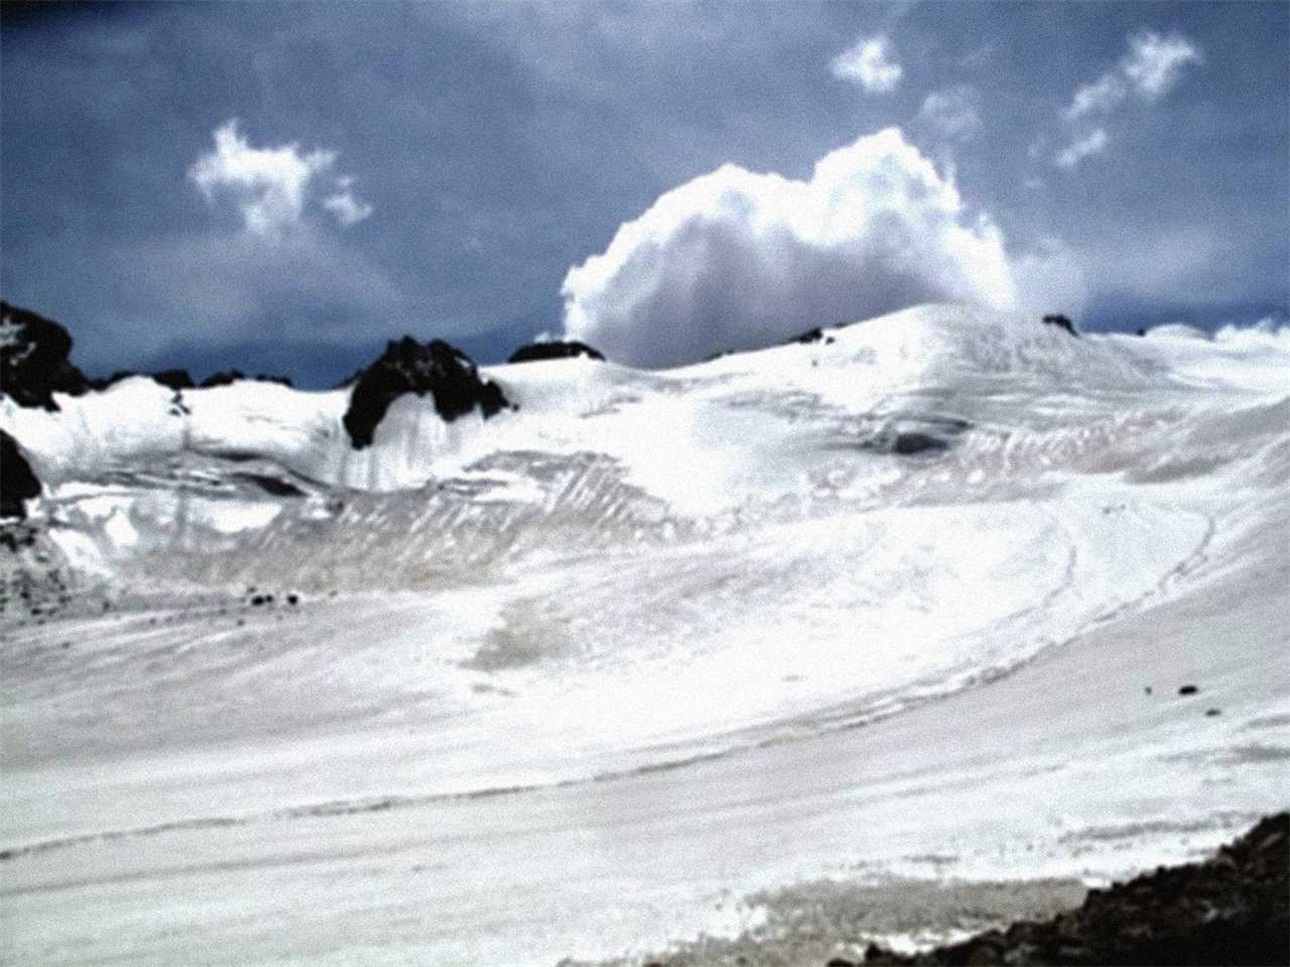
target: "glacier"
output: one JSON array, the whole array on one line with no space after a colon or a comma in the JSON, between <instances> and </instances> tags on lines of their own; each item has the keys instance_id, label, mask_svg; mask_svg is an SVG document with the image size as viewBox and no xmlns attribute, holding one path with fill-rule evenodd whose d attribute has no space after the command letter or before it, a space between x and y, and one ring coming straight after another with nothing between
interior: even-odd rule
<instances>
[{"instance_id":1,"label":"glacier","mask_svg":"<svg viewBox=\"0 0 1290 967\"><path fill-rule=\"evenodd\" d=\"M445 423L427 397L398 397L360 451L342 428L350 390L312 392L253 381L177 392L140 377L39 410L0 397L0 419L45 485L30 507L37 545L3 558L7 605L0 619L4 802L0 831L0 959L14 963L535 963L645 955L691 937L735 933L765 920L755 896L805 883L989 882L1060 876L1092 883L1204 852L1288 800L1290 747L1290 333L1258 329L1079 336L1010 312L936 304L825 331L822 338L652 372L581 357L480 368L514 406Z\"/></svg>"}]
</instances>

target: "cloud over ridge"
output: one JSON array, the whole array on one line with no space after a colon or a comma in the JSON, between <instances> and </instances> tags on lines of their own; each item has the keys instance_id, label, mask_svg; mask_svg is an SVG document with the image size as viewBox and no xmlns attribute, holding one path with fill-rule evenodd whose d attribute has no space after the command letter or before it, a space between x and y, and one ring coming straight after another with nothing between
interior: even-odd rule
<instances>
[{"instance_id":1,"label":"cloud over ridge","mask_svg":"<svg viewBox=\"0 0 1290 967\"><path fill-rule=\"evenodd\" d=\"M986 216L969 214L956 186L893 127L831 152L817 162L810 180L794 181L773 173L754 173L729 164L663 194L643 215L622 225L605 251L568 270L563 285L565 335L596 345L613 360L654 368L689 363L724 350L756 348L780 342L812 327L848 323L927 301L963 301L1003 308L1019 303L1018 287L998 228Z\"/></svg>"}]
</instances>

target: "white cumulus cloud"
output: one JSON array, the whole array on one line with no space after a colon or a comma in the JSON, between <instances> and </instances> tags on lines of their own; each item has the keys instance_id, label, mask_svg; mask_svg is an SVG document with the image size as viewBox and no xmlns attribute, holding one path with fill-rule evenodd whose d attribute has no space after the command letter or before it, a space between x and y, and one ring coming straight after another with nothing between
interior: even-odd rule
<instances>
[{"instance_id":1,"label":"white cumulus cloud","mask_svg":"<svg viewBox=\"0 0 1290 967\"><path fill-rule=\"evenodd\" d=\"M237 210L247 231L261 237L278 236L301 224L308 205L335 165L337 155L334 151L320 150L302 153L297 144L265 148L252 147L248 140L238 129L238 119L231 119L213 132L214 149L197 160L189 169L188 175L211 205L228 202ZM371 207L352 195L352 178L333 179L334 192L322 201L322 206L333 214L342 225L351 225L371 214Z\"/></svg>"},{"instance_id":2,"label":"white cumulus cloud","mask_svg":"<svg viewBox=\"0 0 1290 967\"><path fill-rule=\"evenodd\" d=\"M861 37L854 46L835 57L831 64L831 71L835 77L857 83L870 93L886 93L895 90L903 76L903 68L897 59L893 46L885 35L871 37Z\"/></svg>"},{"instance_id":3,"label":"white cumulus cloud","mask_svg":"<svg viewBox=\"0 0 1290 967\"><path fill-rule=\"evenodd\" d=\"M1029 302L1019 289L999 230L985 215L970 215L957 188L894 127L834 151L817 162L810 180L800 181L726 165L664 194L640 217L621 225L606 251L569 270L563 284L565 335L595 345L612 359L639 366L658 367L688 363L724 350L756 348L780 342L813 327L848 323L927 301L963 301L1003 308ZM1030 265L1029 274L1051 285L1055 274Z\"/></svg>"}]
</instances>

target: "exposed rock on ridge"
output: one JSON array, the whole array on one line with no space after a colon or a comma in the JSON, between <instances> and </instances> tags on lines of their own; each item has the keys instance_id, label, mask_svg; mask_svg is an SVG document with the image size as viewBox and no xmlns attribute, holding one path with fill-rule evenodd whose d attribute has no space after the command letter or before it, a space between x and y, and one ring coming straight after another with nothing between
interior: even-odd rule
<instances>
[{"instance_id":1,"label":"exposed rock on ridge","mask_svg":"<svg viewBox=\"0 0 1290 967\"><path fill-rule=\"evenodd\" d=\"M521 363L554 359L572 358L583 356L603 362L606 358L596 349L580 341L571 341L554 341L529 343L516 350L508 359L508 363Z\"/></svg>"},{"instance_id":2,"label":"exposed rock on ridge","mask_svg":"<svg viewBox=\"0 0 1290 967\"><path fill-rule=\"evenodd\" d=\"M380 358L358 374L343 422L355 449L362 449L371 444L375 429L394 400L405 393L420 395L432 394L436 411L449 423L478 407L486 419L511 405L497 384L480 378L476 366L467 355L444 341L436 339L424 344L406 336L397 342L391 341Z\"/></svg>"},{"instance_id":3,"label":"exposed rock on ridge","mask_svg":"<svg viewBox=\"0 0 1290 967\"><path fill-rule=\"evenodd\" d=\"M1042 322L1047 325L1054 325L1070 334L1072 336L1078 338L1079 333L1070 319L1064 315L1058 314L1050 314L1043 317Z\"/></svg>"},{"instance_id":4,"label":"exposed rock on ridge","mask_svg":"<svg viewBox=\"0 0 1290 967\"><path fill-rule=\"evenodd\" d=\"M42 408L52 411L60 409L51 395L55 392L77 395L85 393L90 387L83 373L68 361L73 342L67 330L57 323L0 300L0 391L9 396L21 406Z\"/></svg>"}]
</instances>

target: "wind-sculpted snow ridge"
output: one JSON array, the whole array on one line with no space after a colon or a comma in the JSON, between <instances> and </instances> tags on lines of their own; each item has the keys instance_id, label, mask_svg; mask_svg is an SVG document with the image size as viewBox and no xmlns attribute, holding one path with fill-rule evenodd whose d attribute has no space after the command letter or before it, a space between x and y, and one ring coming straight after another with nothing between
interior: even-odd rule
<instances>
[{"instance_id":1,"label":"wind-sculpted snow ridge","mask_svg":"<svg viewBox=\"0 0 1290 967\"><path fill-rule=\"evenodd\" d=\"M1283 693L1290 473L1290 346L1276 336L1206 340L1070 334L1037 319L936 305L820 332L820 337L665 372L643 372L582 356L477 370L513 405L486 417L477 404L446 421L430 393L397 395L358 450L344 427L351 391L309 392L247 381L177 392L141 378L75 397L54 393L57 411L0 401L0 420L45 486L28 504L34 545L0 555L0 689L6 710L0 855L3 928L15 961L532 963L650 951L704 932L738 932L762 914L752 896L823 879L1076 877L1102 879L1210 847L1254 816L1280 808L1290 770L1290 709Z\"/></svg>"}]
</instances>

